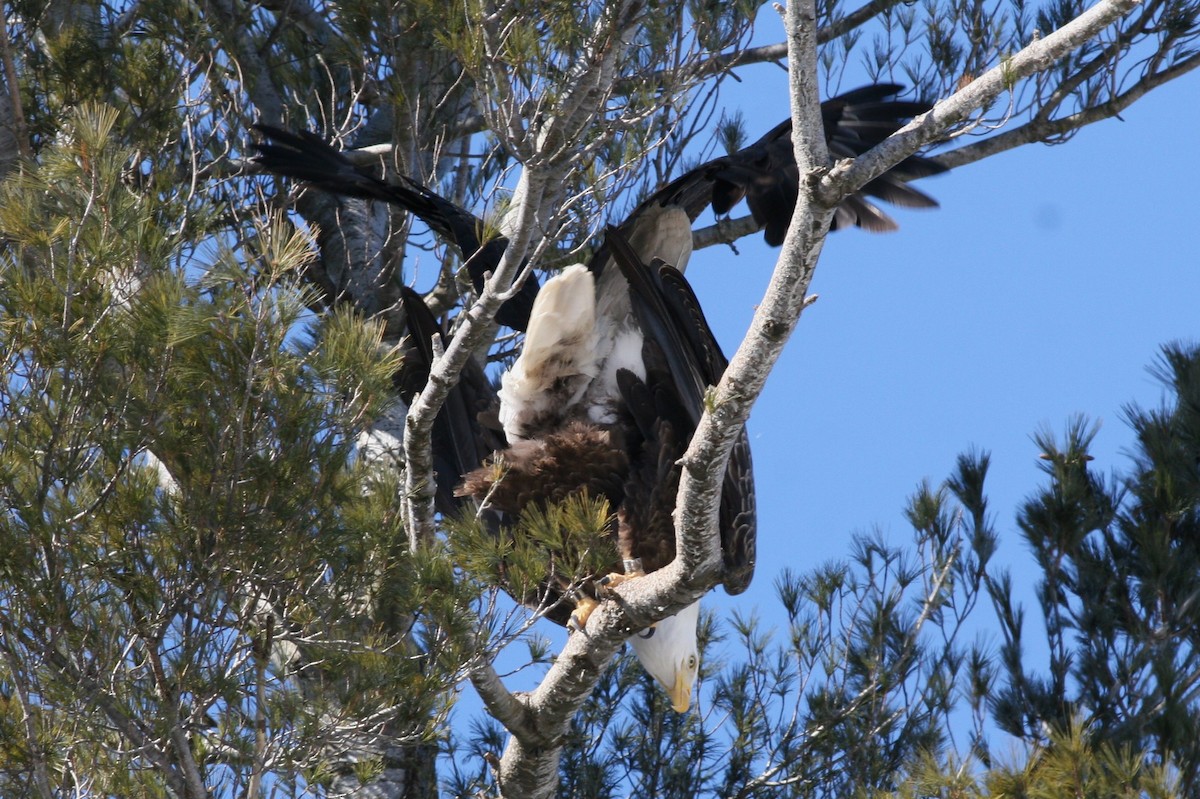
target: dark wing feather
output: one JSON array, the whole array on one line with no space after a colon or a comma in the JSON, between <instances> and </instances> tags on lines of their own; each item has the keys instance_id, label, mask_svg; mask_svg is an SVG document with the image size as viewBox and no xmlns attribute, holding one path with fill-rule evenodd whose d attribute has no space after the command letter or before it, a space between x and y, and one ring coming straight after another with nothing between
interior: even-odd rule
<instances>
[{"instance_id":1,"label":"dark wing feather","mask_svg":"<svg viewBox=\"0 0 1200 799\"><path fill-rule=\"evenodd\" d=\"M743 425L732 450L724 478L719 516L724 564L723 584L727 593L733 595L743 592L751 582L756 561L756 502L751 454L747 431ZM728 363L706 320L698 300L683 274L667 265L655 261L651 266L651 272L657 272L664 290L663 298L674 319L683 321L684 337L694 354L703 385L701 391L689 405L693 411L692 428L682 446L685 450L698 421L707 387L717 385Z\"/></svg>"},{"instance_id":2,"label":"dark wing feather","mask_svg":"<svg viewBox=\"0 0 1200 799\"><path fill-rule=\"evenodd\" d=\"M745 198L755 220L763 227L765 241L774 247L781 244L795 207L798 191L798 175L791 138L791 120L785 120L749 146L694 168L655 192L630 215L632 219L651 206L674 204L684 208L694 221L709 205L717 215L727 214ZM895 100L903 87L897 84L875 84L847 92L823 102L821 108L828 147L834 158L858 157L886 139L911 119L932 107L928 102ZM895 222L864 198L869 196L905 207L936 207L937 201L906 185L907 181L944 172L945 168L920 155L909 157L847 199L835 215L833 229L854 225L870 231L895 230Z\"/></svg>"},{"instance_id":3,"label":"dark wing feather","mask_svg":"<svg viewBox=\"0 0 1200 799\"><path fill-rule=\"evenodd\" d=\"M640 559L645 572L653 572L671 562L675 556L674 518L673 513L680 475L679 459L685 450L693 427L675 396L675 389L661 352L652 341L644 347L646 378L642 380L628 370L618 370L617 380L625 415L633 427L626 433L626 447L629 454L629 469L624 488L624 500L617 510L617 550L623 559Z\"/></svg>"},{"instance_id":4,"label":"dark wing feather","mask_svg":"<svg viewBox=\"0 0 1200 799\"><path fill-rule=\"evenodd\" d=\"M752 581L756 560L756 501L751 454L747 431L743 426L731 452L723 485L719 519L724 566L723 585L728 594L735 595L744 592Z\"/></svg>"},{"instance_id":5,"label":"dark wing feather","mask_svg":"<svg viewBox=\"0 0 1200 799\"><path fill-rule=\"evenodd\" d=\"M643 347L648 389L652 394L654 419L637 422L641 430L665 428L671 432L657 432L663 446L672 447L668 457L674 466L690 442L700 418L707 388L719 381L727 363L687 281L674 267L656 261L652 266L645 265L618 230L609 227L606 236L608 248L629 284L632 309L645 338ZM719 519L724 568L723 583L730 594L742 592L752 579L755 560L756 521L752 463L744 426L733 449L723 482ZM675 465L665 503L673 511L679 471ZM623 396L629 396L630 390L622 385Z\"/></svg>"},{"instance_id":6,"label":"dark wing feather","mask_svg":"<svg viewBox=\"0 0 1200 799\"><path fill-rule=\"evenodd\" d=\"M463 259L476 291L482 291L486 274L495 270L507 245L507 239L501 236L485 237L485 223L477 217L406 176L397 173L394 183L383 181L367 170L356 165L318 136L309 132L293 133L260 123L254 127L268 139L254 145L259 153L253 160L265 169L273 173L308 182L327 192L343 196L382 201L395 205L418 217L442 238L455 246ZM496 316L497 322L524 331L538 288L537 282L531 274L519 293L502 305Z\"/></svg>"}]
</instances>

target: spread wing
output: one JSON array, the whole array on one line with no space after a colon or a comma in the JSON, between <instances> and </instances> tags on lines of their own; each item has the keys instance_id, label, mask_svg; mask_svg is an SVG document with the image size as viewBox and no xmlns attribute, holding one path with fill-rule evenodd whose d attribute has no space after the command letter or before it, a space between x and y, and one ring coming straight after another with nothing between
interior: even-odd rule
<instances>
[{"instance_id":1,"label":"spread wing","mask_svg":"<svg viewBox=\"0 0 1200 799\"><path fill-rule=\"evenodd\" d=\"M293 133L260 123L254 127L266 137L266 141L255 144L258 154L253 160L267 171L309 183L327 192L339 195L387 202L417 216L441 238L457 247L476 291L482 291L486 274L495 270L507 245L507 239L498 235L487 237L484 221L408 177L397 173L394 183L381 180L369 171L356 165L318 136L309 132ZM519 293L502 305L496 316L497 322L519 330L525 329L538 287L536 279L530 274Z\"/></svg>"},{"instance_id":2,"label":"spread wing","mask_svg":"<svg viewBox=\"0 0 1200 799\"><path fill-rule=\"evenodd\" d=\"M609 251L628 282L632 311L644 335L643 350L646 369L645 388L639 391L650 399L631 401L636 392L628 384L638 382L629 375L623 375L622 389L628 411L646 438L657 437L661 446L674 449L653 459L655 469L662 462L676 463L690 442L703 411L704 396L708 387L718 382L727 364L694 294L681 272L657 259L647 266L618 229L609 228L606 237ZM753 576L756 548L756 522L752 464L746 431L743 426L733 450L723 483L719 522L724 564L723 583L728 593L735 594L745 590ZM669 510L673 510L675 497L671 491ZM671 484L677 485L678 466ZM661 432L665 426L671 433Z\"/></svg>"},{"instance_id":3,"label":"spread wing","mask_svg":"<svg viewBox=\"0 0 1200 799\"><path fill-rule=\"evenodd\" d=\"M683 208L694 221L710 204L717 215L726 214L745 198L755 220L764 228L767 244L780 246L794 210L798 194L798 170L794 159L790 118L766 133L761 139L736 152L710 161L691 170L659 189L632 212L630 222L654 208L674 205ZM897 84L877 84L853 90L823 102L821 107L827 144L834 158L857 157L874 147L931 106L928 102L895 100L904 87ZM832 230L854 225L872 232L895 231L897 224L866 198L873 197L904 207L937 207L937 201L908 185L908 181L946 171L944 167L922 156L912 155L850 197L836 210Z\"/></svg>"},{"instance_id":4,"label":"spread wing","mask_svg":"<svg viewBox=\"0 0 1200 799\"><path fill-rule=\"evenodd\" d=\"M798 198L798 175L792 149L790 121L785 121L748 147L695 168L655 192L616 229L611 228L589 267L597 276L611 257L629 283L631 309L643 337L644 379L623 368L616 378L632 442L563 439L563 455L573 448L606 456L566 457L580 466L632 453L624 486L607 485L604 492L620 498L645 518L626 517L621 523L627 535L668 524L678 477L676 462L690 441L702 412L705 389L719 380L727 363L681 270L691 252L690 224L709 206L724 215L744 198L770 245L781 244ZM268 141L258 144L257 163L271 172L303 180L332 193L388 202L417 215L436 233L459 249L476 289L481 291L485 274L495 269L508 243L501 237L486 238L481 219L401 174L388 183L357 166L317 136L258 126ZM439 508L449 511L457 502L449 488L460 476L476 471L487 453L505 448L503 440L480 427L477 414L495 397L480 373L478 381L466 377L437 419L434 442ZM902 86L879 83L839 95L821 104L828 146L834 157L855 157L872 148L930 106L925 102L896 100ZM723 482L720 521L726 591L737 594L748 586L754 570L756 525L752 464L744 428L734 446ZM946 170L922 156L911 156L846 200L835 212L833 229L855 225L871 231L893 230L897 225L868 198L909 207L935 207L935 200L908 185L909 181ZM401 387L423 385L431 354L424 351L437 326L418 295L405 295L416 355L410 370L400 378ZM539 286L531 277L520 293L501 307L496 320L515 329L526 331ZM604 483L625 467L605 469ZM541 457L529 449L531 463Z\"/></svg>"},{"instance_id":5,"label":"spread wing","mask_svg":"<svg viewBox=\"0 0 1200 799\"><path fill-rule=\"evenodd\" d=\"M792 149L790 120L786 120L749 146L696 167L656 191L626 218L620 231L645 258L660 257L682 271L691 252L690 225L672 223L679 208L692 223L709 205L721 216L745 199L768 244L781 245L798 197L798 174ZM476 291L481 291L486 273L494 271L508 243L502 236L486 237L484 221L401 173L388 183L350 161L318 136L308 132L292 133L265 124L255 126L268 140L255 145L259 152L254 161L270 172L305 181L331 193L392 203L421 218L434 232L459 250ZM828 146L834 158L855 157L874 147L931 105L927 102L896 100L903 86L887 83L862 87L826 100L821 107ZM868 199L873 198L904 207L937 207L936 200L908 185L909 181L943 172L946 168L915 154L847 198L835 213L832 230L855 225L871 232L894 231L897 223ZM497 313L497 322L524 331L539 287L531 274L518 294L506 302ZM604 246L592 261L592 270L598 274L609 257ZM641 240L647 236L658 239L649 247Z\"/></svg>"}]
</instances>

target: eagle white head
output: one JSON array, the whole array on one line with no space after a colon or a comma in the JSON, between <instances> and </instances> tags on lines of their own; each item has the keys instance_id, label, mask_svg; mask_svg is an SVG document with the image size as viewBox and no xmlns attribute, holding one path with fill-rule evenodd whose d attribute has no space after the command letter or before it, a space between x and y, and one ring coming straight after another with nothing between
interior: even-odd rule
<instances>
[{"instance_id":1,"label":"eagle white head","mask_svg":"<svg viewBox=\"0 0 1200 799\"><path fill-rule=\"evenodd\" d=\"M697 636L699 602L695 602L672 616L664 619L632 636L629 640L641 664L663 687L670 697L675 712L686 712L690 706L692 690L698 673L699 659Z\"/></svg>"}]
</instances>

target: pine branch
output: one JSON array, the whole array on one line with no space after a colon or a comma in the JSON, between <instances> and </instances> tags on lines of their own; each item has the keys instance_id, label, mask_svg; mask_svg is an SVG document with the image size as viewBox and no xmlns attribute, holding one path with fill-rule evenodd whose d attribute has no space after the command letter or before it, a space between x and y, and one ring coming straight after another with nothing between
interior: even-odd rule
<instances>
[{"instance_id":1,"label":"pine branch","mask_svg":"<svg viewBox=\"0 0 1200 799\"><path fill-rule=\"evenodd\" d=\"M669 568L688 574L719 568L720 555L714 530L723 476L729 454L739 431L807 302L805 295L831 219L831 210L821 210L811 199L815 187L806 177L828 159L818 95L816 62L817 46L815 5L810 3L790 3L786 9L793 116L793 139L801 181L797 207L776 270L748 333L710 397L709 409L703 416L685 456L676 514L676 534L680 556Z\"/></svg>"},{"instance_id":2,"label":"pine branch","mask_svg":"<svg viewBox=\"0 0 1200 799\"><path fill-rule=\"evenodd\" d=\"M871 0L854 11L831 24L821 28L818 32L818 43L823 44L838 38L856 29L891 8L899 4L904 0Z\"/></svg>"},{"instance_id":3,"label":"pine branch","mask_svg":"<svg viewBox=\"0 0 1200 799\"><path fill-rule=\"evenodd\" d=\"M463 316L465 320L442 355L432 363L427 384L413 399L405 421L404 449L405 455L405 487L404 510L410 548L415 551L433 540L435 533L433 500L435 491L431 441L433 423L451 389L455 386L468 359L473 356L492 328L495 313L522 285L516 278L537 226L537 213L555 176L547 171L528 168L522 172L517 192L524 200L514 207L515 222L508 235L509 241L500 263L485 284L484 290Z\"/></svg>"},{"instance_id":4,"label":"pine branch","mask_svg":"<svg viewBox=\"0 0 1200 799\"><path fill-rule=\"evenodd\" d=\"M734 68L762 63L780 63L788 56L788 42L750 47L711 56L698 63L692 71L693 78L707 78L727 72ZM817 34L818 43L823 44L838 38L860 27L888 9L900 4L901 0L871 0L862 6L831 24L821 27Z\"/></svg>"},{"instance_id":5,"label":"pine branch","mask_svg":"<svg viewBox=\"0 0 1200 799\"><path fill-rule=\"evenodd\" d=\"M8 22L3 8L0 6L0 65L3 69L5 86L4 97L10 107L11 115L11 134L14 140L16 151L21 157L32 158L25 117L20 95L17 71L8 32ZM0 151L0 165L15 160L10 154Z\"/></svg>"}]
</instances>

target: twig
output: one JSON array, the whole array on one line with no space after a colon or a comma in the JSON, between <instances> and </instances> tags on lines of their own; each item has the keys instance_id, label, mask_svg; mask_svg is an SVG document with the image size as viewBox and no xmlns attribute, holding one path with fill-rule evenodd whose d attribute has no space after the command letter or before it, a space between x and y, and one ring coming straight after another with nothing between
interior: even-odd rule
<instances>
[{"instance_id":1,"label":"twig","mask_svg":"<svg viewBox=\"0 0 1200 799\"><path fill-rule=\"evenodd\" d=\"M2 5L0 8L0 59L3 63L3 67L13 114L12 123L14 135L19 153L25 158L32 158L33 154L28 138L26 122L21 101L18 79L15 63L7 30L7 19Z\"/></svg>"}]
</instances>

